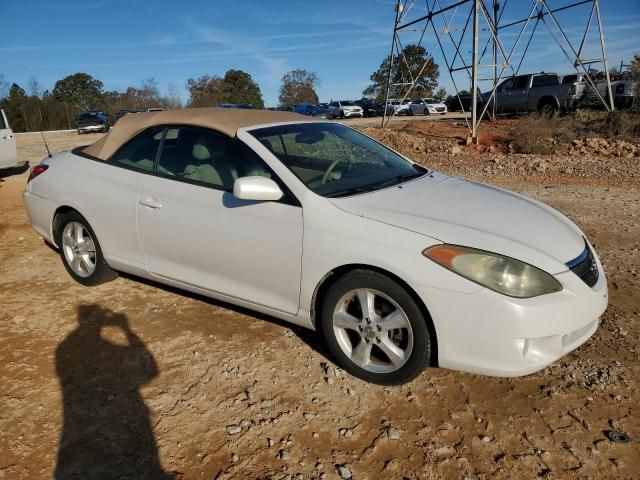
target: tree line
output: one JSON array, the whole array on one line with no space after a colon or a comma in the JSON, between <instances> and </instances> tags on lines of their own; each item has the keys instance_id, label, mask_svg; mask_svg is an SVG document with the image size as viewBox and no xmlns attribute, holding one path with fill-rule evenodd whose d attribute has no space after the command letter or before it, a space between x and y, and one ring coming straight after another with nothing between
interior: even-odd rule
<instances>
[{"instance_id":1,"label":"tree line","mask_svg":"<svg viewBox=\"0 0 640 480\"><path fill-rule=\"evenodd\" d=\"M52 90L44 90L33 76L28 83L27 90L15 83L10 83L0 74L0 106L5 112L14 131L18 132L74 128L75 120L78 115L87 110L103 110L115 121L115 113L123 109L145 110L149 108L179 109L185 107L197 107L214 106L225 103L246 103L258 108L265 108L261 90L250 74L241 70L230 69L223 75L205 75L195 78L189 78L185 83L190 98L183 104L178 88L171 84L163 94L154 78L144 80L139 87L131 86L120 92L105 90L103 82L86 73L78 72L57 81ZM421 46L407 45L403 50L405 61L395 63L391 74L392 86L391 97L399 96L403 87L398 85L412 77L417 79L416 90L421 97L433 96L439 74L438 67ZM283 74L278 99L281 105L292 105L300 103L318 103L317 90L321 81L315 72L302 69L296 69ZM371 83L362 94L377 101L384 100L386 82L390 60L388 55L370 77Z\"/></svg>"}]
</instances>

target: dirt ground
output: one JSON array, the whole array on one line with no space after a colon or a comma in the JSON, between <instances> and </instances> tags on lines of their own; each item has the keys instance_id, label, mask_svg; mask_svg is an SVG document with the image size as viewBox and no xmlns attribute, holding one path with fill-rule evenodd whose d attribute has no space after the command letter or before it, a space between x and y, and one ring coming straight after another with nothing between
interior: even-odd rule
<instances>
[{"instance_id":1,"label":"dirt ground","mask_svg":"<svg viewBox=\"0 0 640 480\"><path fill-rule=\"evenodd\" d=\"M368 385L339 370L315 334L261 315L126 276L99 287L88 288L72 282L55 251L47 247L30 226L21 199L27 173L4 177L0 190L0 479L52 478L58 464L58 478L141 478L145 478L224 479L326 479L525 478L640 478L640 353L640 183L637 178L574 175L553 169L554 158L546 159L549 170L483 168L494 160L465 153L430 155L439 170L506 187L542 200L570 216L593 241L603 261L610 287L610 305L595 336L581 348L537 374L507 380L432 368L410 384L396 388ZM19 158L36 164L45 154L38 134L17 135ZM74 133L46 133L52 152L96 140L98 135L79 136ZM627 444L610 442L604 433L613 429L626 431L631 440ZM430 153L422 153L428 165Z\"/></svg>"}]
</instances>

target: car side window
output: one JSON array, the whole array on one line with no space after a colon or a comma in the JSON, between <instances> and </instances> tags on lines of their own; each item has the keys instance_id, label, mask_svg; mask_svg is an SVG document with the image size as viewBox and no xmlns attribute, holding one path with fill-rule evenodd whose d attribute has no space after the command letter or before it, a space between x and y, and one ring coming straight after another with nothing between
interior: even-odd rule
<instances>
[{"instance_id":1,"label":"car side window","mask_svg":"<svg viewBox=\"0 0 640 480\"><path fill-rule=\"evenodd\" d=\"M532 87L540 86L553 85L557 85L559 82L558 76L554 74L547 74L545 75L538 75L533 78L532 83Z\"/></svg>"},{"instance_id":2,"label":"car side window","mask_svg":"<svg viewBox=\"0 0 640 480\"><path fill-rule=\"evenodd\" d=\"M514 90L518 90L527 88L527 84L529 77L530 76L524 75L523 76L519 76L515 78L514 82L513 87Z\"/></svg>"},{"instance_id":3,"label":"car side window","mask_svg":"<svg viewBox=\"0 0 640 480\"><path fill-rule=\"evenodd\" d=\"M164 127L153 127L144 131L128 142L122 147L112 156L110 161L115 164L131 169L149 172L153 172L157 154L164 130Z\"/></svg>"},{"instance_id":4,"label":"car side window","mask_svg":"<svg viewBox=\"0 0 640 480\"><path fill-rule=\"evenodd\" d=\"M513 80L514 79L510 78L501 83L497 90L498 91L508 91L512 89L513 85Z\"/></svg>"},{"instance_id":5,"label":"car side window","mask_svg":"<svg viewBox=\"0 0 640 480\"><path fill-rule=\"evenodd\" d=\"M157 173L160 175L212 187L231 192L236 179L245 176L251 176L255 175L271 177L271 172L259 156L248 147L233 139L219 132L199 127L183 126L185 127L168 127L158 162Z\"/></svg>"}]
</instances>

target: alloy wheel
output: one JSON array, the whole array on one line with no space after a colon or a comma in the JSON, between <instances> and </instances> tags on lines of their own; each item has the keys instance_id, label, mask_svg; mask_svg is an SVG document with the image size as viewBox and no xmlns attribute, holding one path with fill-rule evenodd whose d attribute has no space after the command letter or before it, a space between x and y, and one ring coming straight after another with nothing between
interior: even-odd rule
<instances>
[{"instance_id":1,"label":"alloy wheel","mask_svg":"<svg viewBox=\"0 0 640 480\"><path fill-rule=\"evenodd\" d=\"M373 289L361 288L346 293L338 302L333 313L333 328L338 345L346 356L361 369L376 373L387 373L396 371L404 365L411 355L414 343L413 332L408 317L396 302L386 295Z\"/></svg>"},{"instance_id":2,"label":"alloy wheel","mask_svg":"<svg viewBox=\"0 0 640 480\"><path fill-rule=\"evenodd\" d=\"M94 241L86 228L81 224L77 222L69 222L65 227L62 233L62 247L65 259L70 268L78 275L85 278L91 276L96 268L96 249Z\"/></svg>"}]
</instances>

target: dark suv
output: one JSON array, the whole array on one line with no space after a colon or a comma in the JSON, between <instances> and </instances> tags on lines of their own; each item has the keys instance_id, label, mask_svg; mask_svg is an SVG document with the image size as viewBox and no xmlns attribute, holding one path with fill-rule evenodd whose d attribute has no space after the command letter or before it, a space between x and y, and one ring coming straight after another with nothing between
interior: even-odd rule
<instances>
[{"instance_id":1,"label":"dark suv","mask_svg":"<svg viewBox=\"0 0 640 480\"><path fill-rule=\"evenodd\" d=\"M354 103L362 108L364 117L372 117L378 115L373 101L368 99L355 100Z\"/></svg>"},{"instance_id":2,"label":"dark suv","mask_svg":"<svg viewBox=\"0 0 640 480\"><path fill-rule=\"evenodd\" d=\"M78 134L94 132L108 132L110 128L110 121L108 115L101 111L94 110L82 113L76 120L76 127Z\"/></svg>"}]
</instances>

